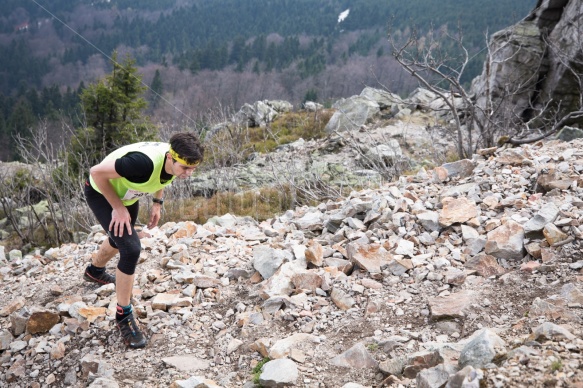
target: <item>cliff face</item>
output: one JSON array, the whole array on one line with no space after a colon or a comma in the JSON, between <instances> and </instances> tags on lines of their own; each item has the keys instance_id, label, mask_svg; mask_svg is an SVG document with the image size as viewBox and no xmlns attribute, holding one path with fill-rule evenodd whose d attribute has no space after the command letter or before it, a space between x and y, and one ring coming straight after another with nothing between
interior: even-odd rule
<instances>
[{"instance_id":1,"label":"cliff face","mask_svg":"<svg viewBox=\"0 0 583 388\"><path fill-rule=\"evenodd\" d=\"M515 25L494 34L491 39L489 49L490 55L484 66L483 73L474 80L472 87L478 106L487 112L494 112L490 117L498 123L506 123L515 127L535 117L539 111L544 110L546 119L556 121L572 112L582 110L582 88L583 82L580 76L583 69L583 46L582 41L583 25L580 21L583 11L583 0L541 0L530 15ZM582 118L568 120L565 124L580 126L583 122ZM546 124L537 126L546 129L550 125Z\"/></svg>"},{"instance_id":2,"label":"cliff face","mask_svg":"<svg viewBox=\"0 0 583 388\"><path fill-rule=\"evenodd\" d=\"M542 80L541 85L541 99L538 103L539 106L552 99L561 104L561 111L566 113L581 109L581 76L583 68L583 45L582 40L583 26L581 19L583 12L583 1L579 0L563 1L545 2L546 7L542 6L534 12L533 19L541 30L542 38L548 42L547 54L548 72Z\"/></svg>"}]
</instances>

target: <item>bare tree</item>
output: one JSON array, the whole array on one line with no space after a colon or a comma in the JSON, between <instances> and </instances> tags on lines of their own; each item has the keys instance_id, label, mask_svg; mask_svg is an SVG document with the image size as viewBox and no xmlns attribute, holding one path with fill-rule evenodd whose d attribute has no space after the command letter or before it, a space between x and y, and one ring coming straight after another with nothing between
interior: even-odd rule
<instances>
[{"instance_id":1,"label":"bare tree","mask_svg":"<svg viewBox=\"0 0 583 388\"><path fill-rule=\"evenodd\" d=\"M431 29L423 36L414 28L408 36L389 34L389 41L396 61L426 89L434 93L451 113L451 121L447 124L458 151L459 157L468 157L480 147L489 147L507 142L515 145L537 141L555 133L564 126L583 117L581 72L583 61L574 60L573 50L583 51L580 43L561 48L543 34L537 36L527 31L538 31L537 25L532 20L524 20L516 25L492 35L489 41L486 33L486 57L482 74L474 80L471 90L463 83L464 72L471 58L463 40L463 34L459 26L453 35L445 27L440 30ZM566 108L564 102L554 98L542 85L550 81L546 64L550 57L557 64L562 77L573 81L580 100Z\"/></svg>"},{"instance_id":2,"label":"bare tree","mask_svg":"<svg viewBox=\"0 0 583 388\"><path fill-rule=\"evenodd\" d=\"M325 171L320 171L312 165L311 157L306 149L301 150L296 150L290 155L290 159L286 164L278 163L269 163L269 172L274 181L274 185L283 196L289 195L292 207L304 205L312 205L317 202L339 198L344 196L347 191L351 191L353 187L343 184L335 185L331 184L331 180L342 174L329 169Z\"/></svg>"},{"instance_id":3,"label":"bare tree","mask_svg":"<svg viewBox=\"0 0 583 388\"><path fill-rule=\"evenodd\" d=\"M87 231L95 222L87 207L84 203L83 192L85 177L81 175L72 179L68 169L69 159L63 156L66 150L65 141L58 143L50 140L49 125L44 120L32 131L32 136L25 138L20 136L16 138L19 152L25 163L21 165L21 169L8 174L2 181L6 184L0 185L0 204L12 229L19 237L22 243L34 246L55 246L74 240L78 231ZM89 159L79 155L78 165L82 165ZM63 121L64 128L72 133L72 129Z\"/></svg>"},{"instance_id":4,"label":"bare tree","mask_svg":"<svg viewBox=\"0 0 583 388\"><path fill-rule=\"evenodd\" d=\"M436 94L443 102L451 112L454 122L453 128L454 138L459 156L464 157L472 153L473 144L472 123L475 119L475 114L472 110L471 97L462 84L462 76L470 58L468 51L463 43L463 35L459 26L453 35L444 28L439 31L431 28L427 34L423 35L416 29L412 29L408 39L402 41L389 32L389 40L395 60L426 89ZM461 110L470 107L465 124L462 120Z\"/></svg>"}]
</instances>

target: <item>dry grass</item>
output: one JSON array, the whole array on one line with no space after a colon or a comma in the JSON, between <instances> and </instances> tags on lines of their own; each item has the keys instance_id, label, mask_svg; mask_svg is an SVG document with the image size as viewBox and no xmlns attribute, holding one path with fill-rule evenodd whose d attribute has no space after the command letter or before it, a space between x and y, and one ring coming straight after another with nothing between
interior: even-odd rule
<instances>
[{"instance_id":1,"label":"dry grass","mask_svg":"<svg viewBox=\"0 0 583 388\"><path fill-rule=\"evenodd\" d=\"M260 221L266 220L284 212L293 207L295 201L291 190L281 191L271 186L259 189L237 193L228 192L218 193L209 198L197 197L166 202L160 225L170 221L178 222L183 221L193 221L199 224L205 224L211 217L220 216L228 213L237 216L248 216ZM148 207L142 207L140 211L140 220L148 220Z\"/></svg>"},{"instance_id":2,"label":"dry grass","mask_svg":"<svg viewBox=\"0 0 583 388\"><path fill-rule=\"evenodd\" d=\"M278 117L266 128L249 128L249 140L250 148L257 152L266 153L273 151L277 147L281 145L290 143L302 138L306 140L321 138L326 136L324 129L334 111L325 109L317 112L292 112L283 114Z\"/></svg>"},{"instance_id":3,"label":"dry grass","mask_svg":"<svg viewBox=\"0 0 583 388\"><path fill-rule=\"evenodd\" d=\"M421 126L434 125L444 124L443 120L439 120L428 115L411 114L401 118L397 119L390 119L391 123L395 123L401 121L406 124L417 125Z\"/></svg>"}]
</instances>

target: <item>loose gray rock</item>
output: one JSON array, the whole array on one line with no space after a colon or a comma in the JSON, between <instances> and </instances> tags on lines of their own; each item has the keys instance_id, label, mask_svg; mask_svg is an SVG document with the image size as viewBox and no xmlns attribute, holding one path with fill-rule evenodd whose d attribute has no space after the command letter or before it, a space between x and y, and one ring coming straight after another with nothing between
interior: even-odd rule
<instances>
[{"instance_id":1,"label":"loose gray rock","mask_svg":"<svg viewBox=\"0 0 583 388\"><path fill-rule=\"evenodd\" d=\"M372 357L368 352L363 343L358 343L343 353L337 356L330 360L331 364L334 365L343 367L360 369L367 368L376 368L378 364Z\"/></svg>"},{"instance_id":2,"label":"loose gray rock","mask_svg":"<svg viewBox=\"0 0 583 388\"><path fill-rule=\"evenodd\" d=\"M260 385L267 387L277 387L294 386L296 383L299 376L299 372L296 364L291 359L278 359L267 362L263 367L259 379Z\"/></svg>"},{"instance_id":3,"label":"loose gray rock","mask_svg":"<svg viewBox=\"0 0 583 388\"><path fill-rule=\"evenodd\" d=\"M189 355L180 355L178 356L166 357L162 359L165 364L172 367L184 372L190 372L200 370L205 370L210 366L208 361Z\"/></svg>"},{"instance_id":4,"label":"loose gray rock","mask_svg":"<svg viewBox=\"0 0 583 388\"><path fill-rule=\"evenodd\" d=\"M483 329L474 334L474 338L465 346L460 355L459 362L459 366L462 368L469 365L475 368L479 368L490 367L492 362L506 353L506 343L495 333L488 329Z\"/></svg>"},{"instance_id":5,"label":"loose gray rock","mask_svg":"<svg viewBox=\"0 0 583 388\"><path fill-rule=\"evenodd\" d=\"M559 209L554 203L550 202L543 205L540 210L536 213L534 217L529 220L524 226L524 231L527 236L533 232L541 232L546 225L555 221L559 214Z\"/></svg>"}]
</instances>

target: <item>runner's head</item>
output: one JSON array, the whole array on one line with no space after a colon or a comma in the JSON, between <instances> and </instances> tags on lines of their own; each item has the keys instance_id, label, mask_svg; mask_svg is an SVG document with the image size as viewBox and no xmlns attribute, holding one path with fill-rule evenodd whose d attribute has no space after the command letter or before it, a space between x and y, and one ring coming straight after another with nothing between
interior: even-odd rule
<instances>
[{"instance_id":1,"label":"runner's head","mask_svg":"<svg viewBox=\"0 0 583 388\"><path fill-rule=\"evenodd\" d=\"M173 135L170 139L170 153L174 161L184 165L194 167L198 166L204 157L204 149L199 140L198 136L190 132L181 132Z\"/></svg>"}]
</instances>

